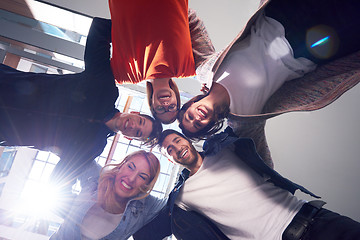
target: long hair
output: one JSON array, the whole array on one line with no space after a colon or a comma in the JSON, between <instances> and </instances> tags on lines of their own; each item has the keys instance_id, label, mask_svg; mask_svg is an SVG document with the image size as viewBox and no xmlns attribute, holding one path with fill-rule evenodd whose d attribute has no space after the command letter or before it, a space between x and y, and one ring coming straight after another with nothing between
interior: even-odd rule
<instances>
[{"instance_id":1,"label":"long hair","mask_svg":"<svg viewBox=\"0 0 360 240\"><path fill-rule=\"evenodd\" d=\"M122 207L121 203L118 200L117 195L115 191L115 180L118 170L127 162L132 158L139 155L143 156L147 161L150 167L150 182L140 188L141 194L134 196L134 199L142 199L148 196L153 188L160 172L160 163L156 156L152 153L141 150L132 153L126 156L122 162L118 164L109 164L103 167L101 171L100 176L98 187L98 196L97 200L100 205L108 212L112 213L116 213L116 210ZM114 166L114 167L110 169L108 168Z\"/></svg>"}]
</instances>

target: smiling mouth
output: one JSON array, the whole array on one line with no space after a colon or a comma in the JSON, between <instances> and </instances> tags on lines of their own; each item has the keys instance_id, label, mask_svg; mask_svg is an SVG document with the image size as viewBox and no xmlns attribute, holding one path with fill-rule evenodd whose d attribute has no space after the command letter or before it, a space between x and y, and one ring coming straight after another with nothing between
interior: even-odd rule
<instances>
[{"instance_id":1,"label":"smiling mouth","mask_svg":"<svg viewBox=\"0 0 360 240\"><path fill-rule=\"evenodd\" d=\"M198 114L202 121L203 120L207 118L207 112L204 110L200 108L198 108Z\"/></svg>"},{"instance_id":2,"label":"smiling mouth","mask_svg":"<svg viewBox=\"0 0 360 240\"><path fill-rule=\"evenodd\" d=\"M128 185L128 184L123 181L121 181L121 183L126 189L131 190L132 188L132 187Z\"/></svg>"},{"instance_id":3,"label":"smiling mouth","mask_svg":"<svg viewBox=\"0 0 360 240\"><path fill-rule=\"evenodd\" d=\"M170 99L171 96L169 95L163 95L158 97L159 100L164 100L162 101Z\"/></svg>"},{"instance_id":4,"label":"smiling mouth","mask_svg":"<svg viewBox=\"0 0 360 240\"><path fill-rule=\"evenodd\" d=\"M166 94L167 95L160 95L159 98L162 99L170 98L170 95Z\"/></svg>"},{"instance_id":5,"label":"smiling mouth","mask_svg":"<svg viewBox=\"0 0 360 240\"><path fill-rule=\"evenodd\" d=\"M182 149L178 155L179 160L180 159L184 159L184 158L187 154L188 153L188 149Z\"/></svg>"},{"instance_id":6,"label":"smiling mouth","mask_svg":"<svg viewBox=\"0 0 360 240\"><path fill-rule=\"evenodd\" d=\"M168 90L163 90L159 92L158 91L157 98L160 100L166 100L171 98L171 96L172 96L170 91Z\"/></svg>"}]
</instances>

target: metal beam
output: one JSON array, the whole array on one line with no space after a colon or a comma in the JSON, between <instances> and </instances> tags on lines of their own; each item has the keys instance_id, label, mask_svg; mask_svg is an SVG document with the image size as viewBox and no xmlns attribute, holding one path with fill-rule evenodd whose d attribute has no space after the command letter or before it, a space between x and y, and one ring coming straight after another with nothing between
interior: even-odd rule
<instances>
[{"instance_id":1,"label":"metal beam","mask_svg":"<svg viewBox=\"0 0 360 240\"><path fill-rule=\"evenodd\" d=\"M68 56L76 59L83 60L85 48L84 46L78 43L56 37L28 27L23 26L19 24L8 21L0 18L0 25L1 27L0 32L0 36L2 36L14 40L27 44L41 48L49 51L54 52Z\"/></svg>"},{"instance_id":2,"label":"metal beam","mask_svg":"<svg viewBox=\"0 0 360 240\"><path fill-rule=\"evenodd\" d=\"M73 66L62 62L38 55L20 50L16 48L0 43L0 60L2 55L1 55L3 51L9 53L32 60L51 66L56 67L61 69L65 69L76 73L83 71L83 69L78 67Z\"/></svg>"}]
</instances>

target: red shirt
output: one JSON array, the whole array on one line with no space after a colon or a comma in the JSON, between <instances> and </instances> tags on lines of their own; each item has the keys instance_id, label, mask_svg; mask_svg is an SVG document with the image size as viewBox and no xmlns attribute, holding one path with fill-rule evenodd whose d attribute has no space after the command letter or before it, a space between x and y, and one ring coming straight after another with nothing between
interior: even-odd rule
<instances>
[{"instance_id":1,"label":"red shirt","mask_svg":"<svg viewBox=\"0 0 360 240\"><path fill-rule=\"evenodd\" d=\"M113 50L111 64L115 79L120 83L137 83L146 79L184 77L195 75L195 66L192 51L188 18L188 0L109 0L109 4L112 22L112 38Z\"/></svg>"}]
</instances>

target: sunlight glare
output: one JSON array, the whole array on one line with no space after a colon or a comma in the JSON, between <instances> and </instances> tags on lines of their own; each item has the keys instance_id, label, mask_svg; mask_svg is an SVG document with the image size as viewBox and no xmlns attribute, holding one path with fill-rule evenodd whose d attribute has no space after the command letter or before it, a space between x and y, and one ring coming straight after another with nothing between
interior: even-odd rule
<instances>
[{"instance_id":1,"label":"sunlight glare","mask_svg":"<svg viewBox=\"0 0 360 240\"><path fill-rule=\"evenodd\" d=\"M21 197L18 209L20 213L26 213L33 216L46 216L52 211L53 211L57 204L58 195L56 189L47 183L31 182L25 187Z\"/></svg>"}]
</instances>

